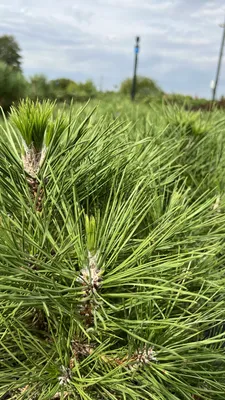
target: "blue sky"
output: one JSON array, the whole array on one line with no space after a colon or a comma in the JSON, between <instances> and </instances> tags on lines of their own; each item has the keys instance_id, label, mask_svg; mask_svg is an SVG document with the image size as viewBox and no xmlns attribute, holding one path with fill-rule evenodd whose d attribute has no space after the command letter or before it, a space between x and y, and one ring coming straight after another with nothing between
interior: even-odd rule
<instances>
[{"instance_id":1,"label":"blue sky","mask_svg":"<svg viewBox=\"0 0 225 400\"><path fill-rule=\"evenodd\" d=\"M210 82L215 76L216 67L222 34L222 28L218 25L224 22L225 14L225 0L210 1L206 0L84 0L80 1L72 0L2 0L0 6L0 34L14 34L22 49L24 73L28 76L38 73L43 73L50 79L61 77L68 77L77 81L92 79L99 88L100 83L104 90L111 89L127 77L132 76L134 54L133 49L135 36L139 35L141 39L141 45L138 74L154 78L164 91L210 97ZM225 94L225 51L219 85L218 95Z\"/></svg>"}]
</instances>

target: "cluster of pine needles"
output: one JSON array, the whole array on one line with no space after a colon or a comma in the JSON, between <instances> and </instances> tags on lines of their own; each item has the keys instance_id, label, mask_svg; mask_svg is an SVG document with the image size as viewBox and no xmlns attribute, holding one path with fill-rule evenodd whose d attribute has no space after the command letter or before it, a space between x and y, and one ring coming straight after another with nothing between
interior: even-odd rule
<instances>
[{"instance_id":1,"label":"cluster of pine needles","mask_svg":"<svg viewBox=\"0 0 225 400\"><path fill-rule=\"evenodd\" d=\"M204 115L171 108L153 109L149 107L124 106L117 110L102 106L93 110L90 103L83 107L60 108L48 101L40 103L27 100L14 107L1 126L0 145L0 399L33 400L224 400L225 386L225 272L225 211L224 207L225 161L223 150L225 119L220 114Z\"/></svg>"}]
</instances>

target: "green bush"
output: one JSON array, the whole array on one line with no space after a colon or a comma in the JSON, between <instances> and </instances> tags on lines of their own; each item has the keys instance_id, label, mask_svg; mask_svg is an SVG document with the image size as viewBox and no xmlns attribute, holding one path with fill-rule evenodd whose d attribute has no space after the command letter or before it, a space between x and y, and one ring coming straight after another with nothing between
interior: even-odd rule
<instances>
[{"instance_id":1,"label":"green bush","mask_svg":"<svg viewBox=\"0 0 225 400\"><path fill-rule=\"evenodd\" d=\"M136 86L136 99L139 100L148 97L153 97L162 96L163 92L162 91L156 83L151 79L146 77L138 76L137 75ZM121 94L129 96L131 95L131 91L132 85L133 80L130 78L128 78L121 83L120 90L119 90Z\"/></svg>"}]
</instances>

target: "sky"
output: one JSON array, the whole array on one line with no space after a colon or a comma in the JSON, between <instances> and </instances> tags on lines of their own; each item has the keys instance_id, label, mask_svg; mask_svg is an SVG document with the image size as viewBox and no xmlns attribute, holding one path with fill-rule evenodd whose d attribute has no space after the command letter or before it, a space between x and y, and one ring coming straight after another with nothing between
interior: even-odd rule
<instances>
[{"instance_id":1,"label":"sky","mask_svg":"<svg viewBox=\"0 0 225 400\"><path fill-rule=\"evenodd\" d=\"M37 74L45 74L48 79L67 77L76 81L84 81L91 78L98 88L105 90L111 90L120 84L123 79L131 77L133 73L135 36L140 36L140 50L138 66L138 74L154 79L165 92L188 94L200 97L211 97L210 81L215 78L217 63L222 36L222 27L225 17L225 0L79 0L1 0L0 9L0 35L7 34L14 35L22 50L23 62L23 70L26 76ZM225 95L225 50L218 90L218 96Z\"/></svg>"}]
</instances>

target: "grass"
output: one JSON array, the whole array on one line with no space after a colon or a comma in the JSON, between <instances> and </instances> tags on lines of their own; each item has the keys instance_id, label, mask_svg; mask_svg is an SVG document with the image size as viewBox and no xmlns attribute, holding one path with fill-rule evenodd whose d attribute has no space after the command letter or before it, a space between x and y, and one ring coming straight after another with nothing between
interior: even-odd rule
<instances>
[{"instance_id":1,"label":"grass","mask_svg":"<svg viewBox=\"0 0 225 400\"><path fill-rule=\"evenodd\" d=\"M46 103L36 105L26 101L3 123L0 141L0 322L0 396L16 399L46 399L179 400L224 399L225 386L224 321L224 243L225 225L224 202L224 115L217 110L210 114L193 113L172 107L125 104L101 104L95 109L95 103L88 103L84 108L77 104L65 109ZM32 118L35 123L32 140L30 125ZM44 156L36 158L37 151Z\"/></svg>"}]
</instances>

